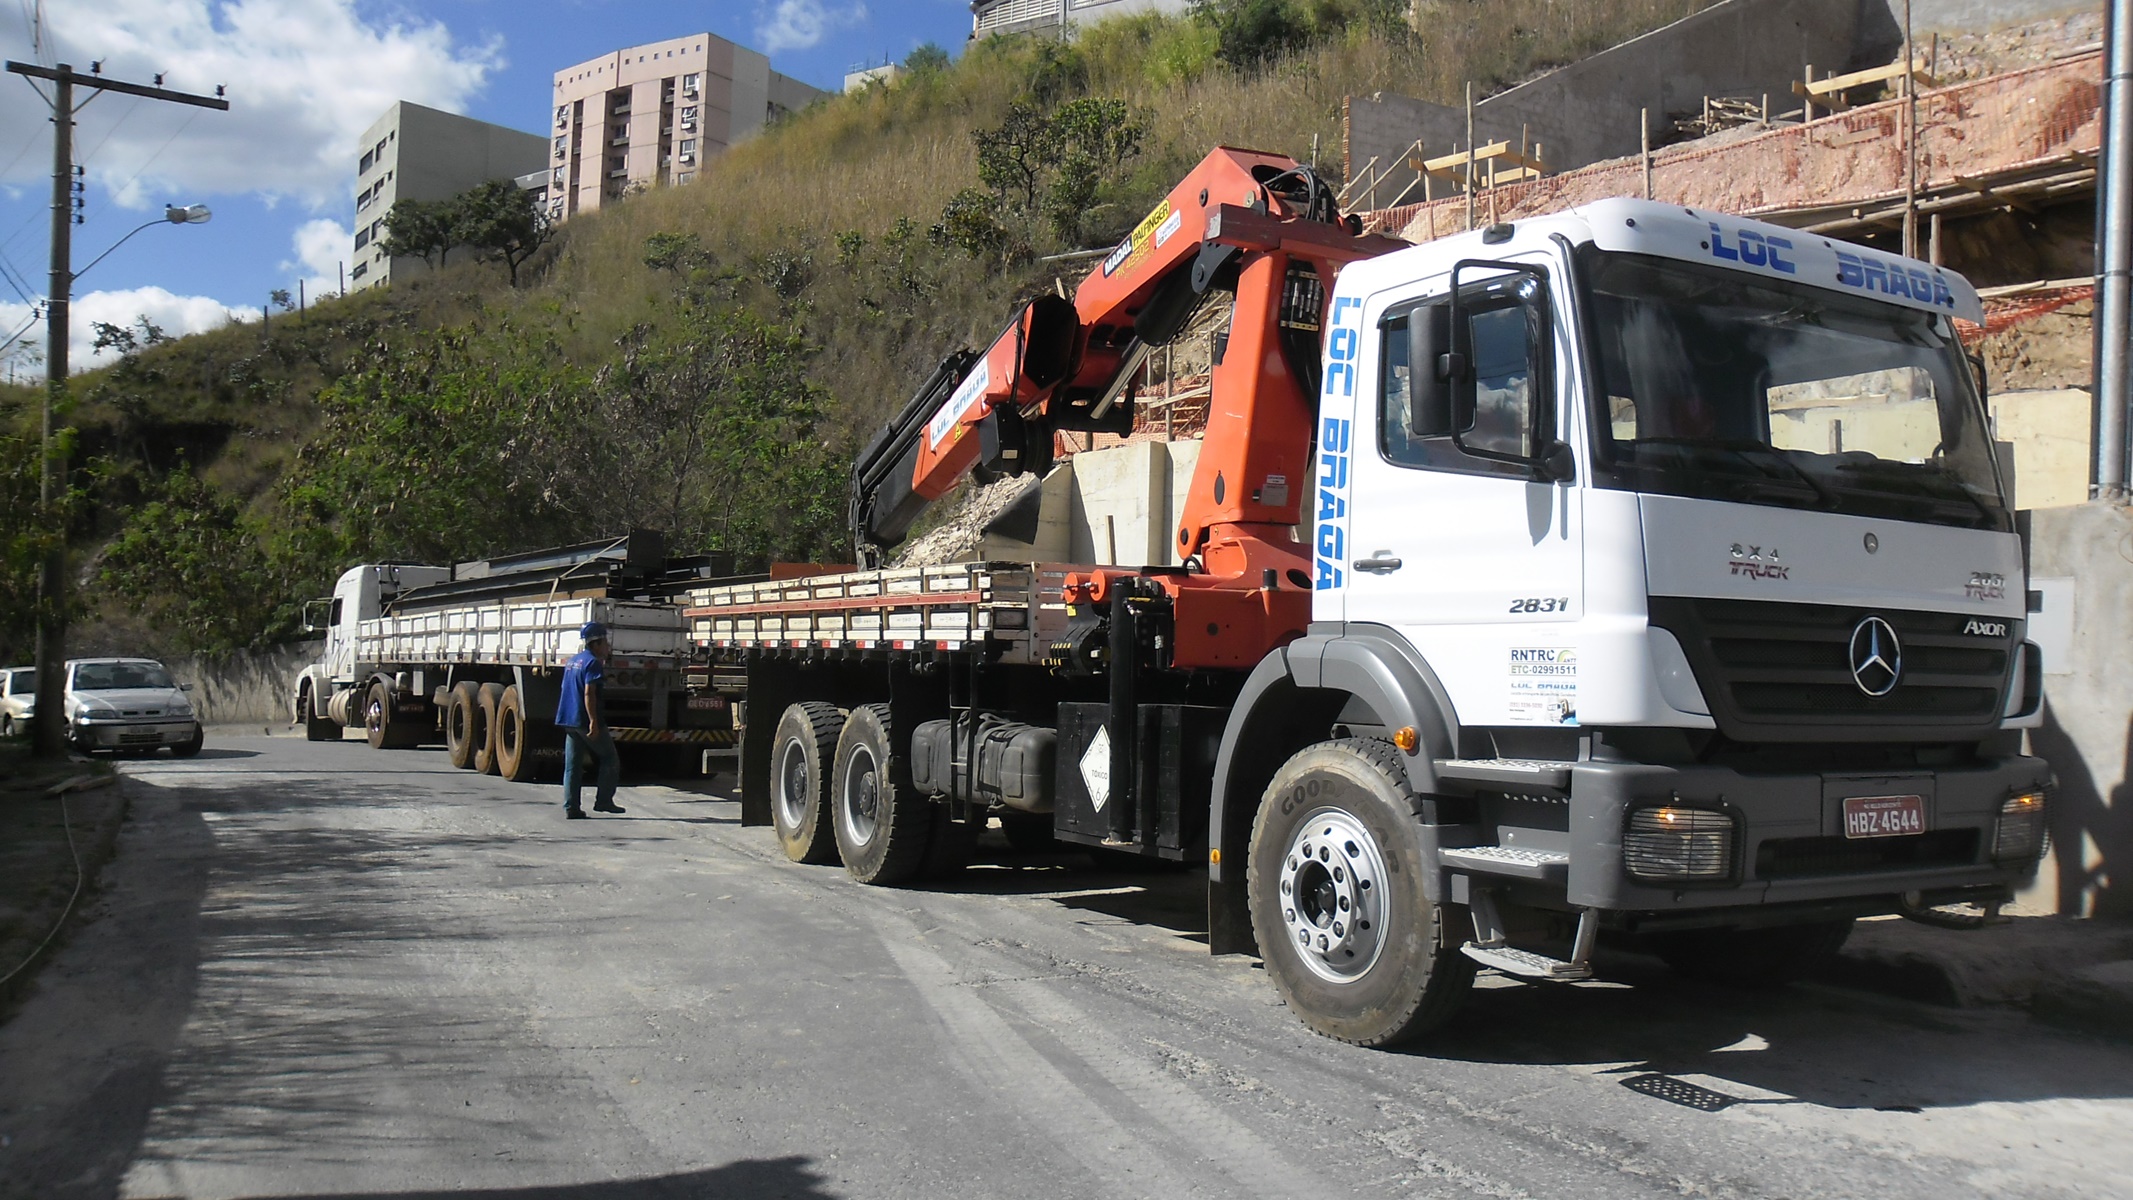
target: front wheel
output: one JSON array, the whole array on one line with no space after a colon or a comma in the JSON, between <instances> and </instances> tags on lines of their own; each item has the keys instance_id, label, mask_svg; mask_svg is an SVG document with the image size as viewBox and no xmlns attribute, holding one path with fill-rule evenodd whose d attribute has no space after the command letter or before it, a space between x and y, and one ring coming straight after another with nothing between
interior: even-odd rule
<instances>
[{"instance_id":1,"label":"front wheel","mask_svg":"<svg viewBox=\"0 0 2133 1200\"><path fill-rule=\"evenodd\" d=\"M321 701L316 691L307 685L299 700L300 718L304 726L307 742L337 741L341 739L342 729L338 723L320 715Z\"/></svg>"},{"instance_id":2,"label":"front wheel","mask_svg":"<svg viewBox=\"0 0 2133 1200\"><path fill-rule=\"evenodd\" d=\"M1367 1046L1395 1046L1436 1028L1457 1012L1470 990L1476 966L1460 953L1460 909L1431 903L1424 886L1420 830L1396 747L1376 739L1349 739L1312 746L1289 758L1268 787L1254 822L1247 873L1252 924L1269 975L1287 1004L1313 1029L1336 1039Z\"/></svg>"}]
</instances>

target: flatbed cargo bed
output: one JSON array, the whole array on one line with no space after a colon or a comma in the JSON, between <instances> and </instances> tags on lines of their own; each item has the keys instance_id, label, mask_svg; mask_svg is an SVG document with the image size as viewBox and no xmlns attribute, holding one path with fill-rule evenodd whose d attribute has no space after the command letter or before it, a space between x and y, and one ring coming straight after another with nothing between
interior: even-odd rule
<instances>
[{"instance_id":1,"label":"flatbed cargo bed","mask_svg":"<svg viewBox=\"0 0 2133 1200\"><path fill-rule=\"evenodd\" d=\"M1064 628L1067 616L1059 587L1074 565L1019 562L974 562L932 566L877 569L692 589L686 611L688 641L709 651L807 649L870 652L987 650L999 662L1032 663L1042 660L1050 635Z\"/></svg>"}]
</instances>

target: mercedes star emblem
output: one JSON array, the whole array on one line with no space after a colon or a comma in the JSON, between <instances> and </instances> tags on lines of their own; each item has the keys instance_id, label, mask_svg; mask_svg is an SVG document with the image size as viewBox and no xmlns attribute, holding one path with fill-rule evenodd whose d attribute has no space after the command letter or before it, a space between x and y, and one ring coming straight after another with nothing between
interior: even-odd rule
<instances>
[{"instance_id":1,"label":"mercedes star emblem","mask_svg":"<svg viewBox=\"0 0 2133 1200\"><path fill-rule=\"evenodd\" d=\"M1900 678L1902 663L1900 642L1894 629L1888 622L1876 615L1860 620L1852 632L1849 645L1849 659L1852 675L1859 689L1869 697L1884 697L1894 690Z\"/></svg>"}]
</instances>

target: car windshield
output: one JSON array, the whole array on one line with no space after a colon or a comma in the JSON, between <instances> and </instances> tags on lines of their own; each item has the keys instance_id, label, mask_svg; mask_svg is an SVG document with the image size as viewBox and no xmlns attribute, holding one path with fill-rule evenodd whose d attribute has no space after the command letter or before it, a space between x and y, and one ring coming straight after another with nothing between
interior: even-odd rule
<instances>
[{"instance_id":1,"label":"car windshield","mask_svg":"<svg viewBox=\"0 0 2133 1200\"><path fill-rule=\"evenodd\" d=\"M170 688L174 686L171 678L162 666L152 663L85 663L76 668L73 688L77 691L90 691L147 688Z\"/></svg>"},{"instance_id":2,"label":"car windshield","mask_svg":"<svg viewBox=\"0 0 2133 1200\"><path fill-rule=\"evenodd\" d=\"M1650 258L1588 250L1583 263L1596 343L1599 473L1605 484L1635 490L1975 527L2010 528L1981 399L1948 318L1816 289Z\"/></svg>"}]
</instances>

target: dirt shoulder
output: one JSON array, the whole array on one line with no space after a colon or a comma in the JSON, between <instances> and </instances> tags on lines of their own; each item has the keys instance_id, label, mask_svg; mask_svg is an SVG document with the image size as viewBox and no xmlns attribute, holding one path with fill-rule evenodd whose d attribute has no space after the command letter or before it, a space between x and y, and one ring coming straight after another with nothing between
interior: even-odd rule
<instances>
[{"instance_id":1,"label":"dirt shoulder","mask_svg":"<svg viewBox=\"0 0 2133 1200\"><path fill-rule=\"evenodd\" d=\"M0 977L0 1017L7 1015L35 978L40 965L68 936L65 927L77 922L95 888L97 873L113 853L127 800L109 763L72 761L50 764L31 759L20 745L0 744Z\"/></svg>"}]
</instances>

